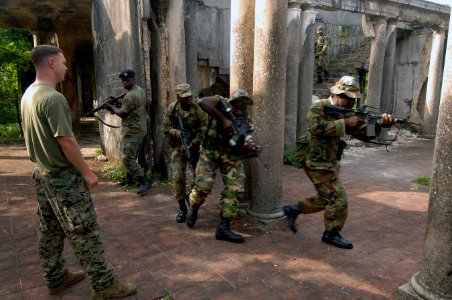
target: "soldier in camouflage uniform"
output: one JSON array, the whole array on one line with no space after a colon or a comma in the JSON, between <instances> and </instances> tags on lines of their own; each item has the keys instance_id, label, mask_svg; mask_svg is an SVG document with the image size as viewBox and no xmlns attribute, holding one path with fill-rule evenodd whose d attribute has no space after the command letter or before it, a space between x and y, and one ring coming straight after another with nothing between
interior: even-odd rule
<instances>
[{"instance_id":1,"label":"soldier in camouflage uniform","mask_svg":"<svg viewBox=\"0 0 452 300\"><path fill-rule=\"evenodd\" d=\"M209 116L208 123L201 146L200 159L196 169L195 185L192 190L189 197L189 207L186 222L188 227L193 228L196 222L199 208L205 201L206 197L210 194L216 177L216 170L220 169L224 185L221 200L220 222L215 235L217 240L224 240L236 243L244 243L244 238L240 235L230 231L230 221L236 217L238 210L239 198L243 197L245 177L242 160L245 153L256 152L257 147L252 140L238 140L237 145L233 146L230 142L232 136L236 133L231 119L227 115L227 109L230 105L230 110L236 118L243 117L248 124L249 131L251 128L250 119L246 108L253 103L251 98L247 92L238 89L229 99L225 99L220 96L213 96L200 99L199 105Z\"/></svg>"},{"instance_id":2,"label":"soldier in camouflage uniform","mask_svg":"<svg viewBox=\"0 0 452 300\"><path fill-rule=\"evenodd\" d=\"M143 185L136 194L142 195L151 187L152 183L145 180L144 169L138 164L137 159L143 140L147 133L146 99L144 90L136 84L135 71L128 69L123 71L119 75L127 92L123 100L119 100L114 107L108 103L105 108L114 114L118 115L122 120L123 134L122 143L121 160L127 171L126 179L120 182L120 185L129 185L137 183Z\"/></svg>"},{"instance_id":3,"label":"soldier in camouflage uniform","mask_svg":"<svg viewBox=\"0 0 452 300\"><path fill-rule=\"evenodd\" d=\"M356 98L360 98L360 91L359 84L356 79L350 76L343 76L330 90L332 94L331 98L314 101L308 114L309 133L298 138L297 145L297 155L301 156L304 164L304 170L314 185L318 193L317 196L301 199L297 204L283 207L284 212L288 220L289 227L295 234L296 230L295 219L301 213L307 214L324 210L324 216L325 230L322 237L323 242L342 248L349 249L353 247L352 243L341 236L339 232L344 226L347 216L347 195L339 175L340 161L346 144L343 138L347 133L361 140L369 140L376 137L367 136L365 122L353 113L328 115L324 113L324 105L334 105L352 109L355 104ZM395 120L391 115L383 114L379 124L377 124L377 135L381 128L395 124Z\"/></svg>"},{"instance_id":4,"label":"soldier in camouflage uniform","mask_svg":"<svg viewBox=\"0 0 452 300\"><path fill-rule=\"evenodd\" d=\"M326 81L328 78L328 71L326 70L327 52L327 48L328 44L327 37L324 32L324 28L323 25L322 25L317 28L317 35L318 35L315 41L315 59L317 79L316 84L318 84L322 83L322 72L324 75Z\"/></svg>"},{"instance_id":5,"label":"soldier in camouflage uniform","mask_svg":"<svg viewBox=\"0 0 452 300\"><path fill-rule=\"evenodd\" d=\"M72 130L70 108L64 96L55 90L56 85L63 80L67 69L65 59L61 49L48 45L40 45L31 50L31 58L36 70L36 80L25 92L21 101L21 114L25 141L29 157L36 165L33 175L35 183L40 224L39 229L39 254L49 294L59 294L68 287L84 278L84 272L69 272L63 259L64 239L67 238L86 273L88 274L94 294L93 299L121 298L136 293L135 285L118 281L111 266L106 261L95 210L90 194L89 189L97 186L98 178L90 169L84 160Z\"/></svg>"},{"instance_id":6,"label":"soldier in camouflage uniform","mask_svg":"<svg viewBox=\"0 0 452 300\"><path fill-rule=\"evenodd\" d=\"M203 110L195 103L193 103L193 98L190 84L184 83L176 86L175 90L177 101L170 104L162 126L162 130L164 134L170 137L170 145L172 149L171 158L171 165L173 176L173 190L174 196L179 205L179 211L175 219L179 223L185 222L187 211L186 200L187 196L186 191L186 168L188 162L194 174L197 162L199 158L199 150L202 137L202 128L206 125L207 117ZM190 161L182 144L183 132L189 133L186 139L191 161ZM179 122L182 122L182 129Z\"/></svg>"}]
</instances>

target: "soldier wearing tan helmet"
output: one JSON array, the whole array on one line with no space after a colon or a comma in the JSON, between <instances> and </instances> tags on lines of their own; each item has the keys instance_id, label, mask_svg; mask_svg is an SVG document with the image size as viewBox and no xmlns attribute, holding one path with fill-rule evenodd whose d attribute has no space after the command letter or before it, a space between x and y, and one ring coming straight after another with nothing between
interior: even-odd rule
<instances>
[{"instance_id":1,"label":"soldier wearing tan helmet","mask_svg":"<svg viewBox=\"0 0 452 300\"><path fill-rule=\"evenodd\" d=\"M308 113L309 132L298 139L297 144L296 157L302 164L307 175L314 185L317 191L317 196L303 198L296 204L283 207L284 213L287 217L289 227L295 234L296 230L295 220L300 213L307 214L324 210L324 218L325 230L322 237L322 241L340 248L349 249L353 248L352 243L342 237L340 233L346 221L348 202L346 192L339 175L340 162L346 144L343 138L347 134L361 140L372 139L366 135L367 123L353 113L325 114L324 107L333 105L353 109L356 99L361 97L359 84L356 79L350 76L343 76L335 85L330 88L331 96L327 99L318 100L313 103ZM391 115L383 114L377 127L387 127L395 124L395 120Z\"/></svg>"},{"instance_id":2,"label":"soldier wearing tan helmet","mask_svg":"<svg viewBox=\"0 0 452 300\"><path fill-rule=\"evenodd\" d=\"M315 60L317 79L316 84L319 84L323 82L322 77L322 72L326 81L328 78L328 72L326 68L327 56L328 42L328 38L324 31L324 26L322 25L317 28L316 34L317 32L317 37L315 41Z\"/></svg>"}]
</instances>

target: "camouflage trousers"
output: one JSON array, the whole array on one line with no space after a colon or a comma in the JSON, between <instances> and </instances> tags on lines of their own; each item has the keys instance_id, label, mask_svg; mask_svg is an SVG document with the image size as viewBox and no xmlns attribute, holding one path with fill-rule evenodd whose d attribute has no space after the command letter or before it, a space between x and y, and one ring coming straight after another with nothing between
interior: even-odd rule
<instances>
[{"instance_id":1,"label":"camouflage trousers","mask_svg":"<svg viewBox=\"0 0 452 300\"><path fill-rule=\"evenodd\" d=\"M339 177L339 172L330 170L316 170L305 167L305 172L314 185L318 193L318 195L314 197L304 198L297 203L301 208L301 212L305 214L313 213L324 210L324 221L326 230L341 230L345 223L347 216L347 210L348 202L345 189Z\"/></svg>"},{"instance_id":2,"label":"camouflage trousers","mask_svg":"<svg viewBox=\"0 0 452 300\"><path fill-rule=\"evenodd\" d=\"M245 175L242 160L231 160L230 155L216 150L209 150L201 149L200 158L196 168L196 172L195 185L190 194L189 201L191 206L200 206L205 202L206 198L211 192L216 176L216 170L219 169L221 173L224 186L221 199L221 216L226 219L231 220L235 218L238 212L239 201L243 199Z\"/></svg>"},{"instance_id":3,"label":"camouflage trousers","mask_svg":"<svg viewBox=\"0 0 452 300\"><path fill-rule=\"evenodd\" d=\"M39 234L39 250L40 262L44 272L44 276L49 287L55 287L61 284L64 280L67 269L63 256L64 240L66 236L84 270L89 276L92 288L97 291L109 287L116 278L112 268L107 262L104 256L104 248L100 236L100 231L93 203L88 189L80 173L70 166L57 172L47 173L36 169L33 174L38 204L38 213L40 221Z\"/></svg>"},{"instance_id":4,"label":"camouflage trousers","mask_svg":"<svg viewBox=\"0 0 452 300\"><path fill-rule=\"evenodd\" d=\"M316 55L315 57L316 73L317 75L321 75L322 73L326 71L326 56L320 55Z\"/></svg>"},{"instance_id":5,"label":"camouflage trousers","mask_svg":"<svg viewBox=\"0 0 452 300\"><path fill-rule=\"evenodd\" d=\"M137 160L140 149L146 133L138 133L136 134L125 134L122 141L122 145L121 160L125 167L127 171L127 173L135 177L144 177L144 169L138 164Z\"/></svg>"},{"instance_id":6,"label":"camouflage trousers","mask_svg":"<svg viewBox=\"0 0 452 300\"><path fill-rule=\"evenodd\" d=\"M173 149L171 155L171 165L173 176L173 194L176 201L180 201L185 199L186 193L186 178L187 158L184 152L182 151L180 146Z\"/></svg>"}]
</instances>

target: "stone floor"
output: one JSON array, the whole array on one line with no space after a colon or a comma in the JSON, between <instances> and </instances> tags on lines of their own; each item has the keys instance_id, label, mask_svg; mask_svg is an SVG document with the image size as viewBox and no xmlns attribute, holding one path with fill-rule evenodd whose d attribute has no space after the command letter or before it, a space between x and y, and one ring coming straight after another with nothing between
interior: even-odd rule
<instances>
[{"instance_id":1,"label":"stone floor","mask_svg":"<svg viewBox=\"0 0 452 300\"><path fill-rule=\"evenodd\" d=\"M413 179L422 176L431 176L433 141L418 139L410 143L389 148L389 153L383 148L348 151L343 162L342 172L349 198L349 216L342 235L354 242L354 250L344 250L332 247L319 241L323 230L323 213L302 216L298 218L299 232L294 234L284 227L263 233L247 223L244 218L233 223L233 229L247 237L243 245L214 240L214 230L218 221L218 201L221 184L216 182L215 191L200 211L198 222L193 230L175 222L177 207L171 196L171 187L162 183L156 184L148 195L139 198L134 191L121 190L110 181L102 179L100 185L92 191L108 259L122 279L136 283L138 288L137 294L127 299L157 299L169 293L173 299L395 299L398 287L408 281L414 273L420 270L428 208L429 188L412 183ZM90 299L90 287L87 279L57 296L48 296L39 263L37 249L38 221L31 173L34 165L27 158L24 144L2 144L0 151L0 299ZM313 189L302 171L285 165L283 171L284 180L282 205L295 202L299 197L313 194ZM71 247L66 246L65 256L70 269L80 269ZM100 162L93 161L94 148L84 146L83 150L93 167L99 167Z\"/></svg>"}]
</instances>

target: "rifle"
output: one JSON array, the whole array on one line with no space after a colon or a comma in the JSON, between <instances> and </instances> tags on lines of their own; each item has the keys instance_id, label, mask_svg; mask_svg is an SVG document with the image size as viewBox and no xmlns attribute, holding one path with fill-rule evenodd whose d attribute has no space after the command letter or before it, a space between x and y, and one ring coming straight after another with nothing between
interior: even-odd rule
<instances>
[{"instance_id":1,"label":"rifle","mask_svg":"<svg viewBox=\"0 0 452 300\"><path fill-rule=\"evenodd\" d=\"M243 138L243 143L248 142L252 142L253 138L251 134L249 134L249 128L247 123L244 117L236 117L232 111L230 104L222 100L221 101L222 107L222 111L227 114L228 118L232 121L234 128L236 132L229 140L230 146L235 147ZM260 162L261 162L265 169L268 169L266 162L262 161L259 155L261 153L261 149L257 146L256 151L250 151L238 157L242 159L257 157Z\"/></svg>"},{"instance_id":2,"label":"rifle","mask_svg":"<svg viewBox=\"0 0 452 300\"><path fill-rule=\"evenodd\" d=\"M363 120L367 122L367 133L366 131L367 136L375 136L375 126L377 123L377 121L381 119L382 113L365 110L366 106L364 106L355 110L339 106L333 105L327 105L323 107L325 115L335 115L348 113L352 113L354 114ZM405 125L421 125L421 124L409 121L407 118L403 118L395 116L393 117L397 123Z\"/></svg>"},{"instance_id":3,"label":"rifle","mask_svg":"<svg viewBox=\"0 0 452 300\"><path fill-rule=\"evenodd\" d=\"M188 146L190 141L189 140L189 133L185 126L184 127L183 121L180 115L178 113L177 118L179 124L179 128L181 133L181 144L184 151L192 171L193 175L195 174L196 163L194 159Z\"/></svg>"},{"instance_id":4,"label":"rifle","mask_svg":"<svg viewBox=\"0 0 452 300\"><path fill-rule=\"evenodd\" d=\"M102 109L105 109L106 105L109 104L114 105L127 94L125 93L117 97L113 96L108 97L105 101L100 104L84 115L84 117L86 117Z\"/></svg>"}]
</instances>

